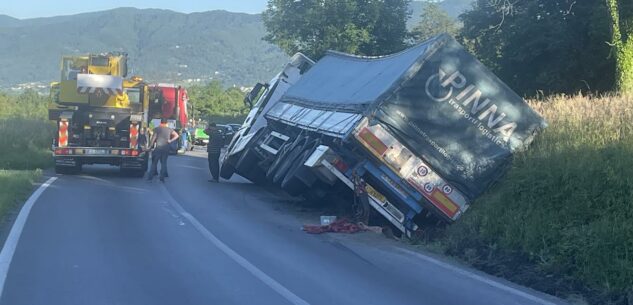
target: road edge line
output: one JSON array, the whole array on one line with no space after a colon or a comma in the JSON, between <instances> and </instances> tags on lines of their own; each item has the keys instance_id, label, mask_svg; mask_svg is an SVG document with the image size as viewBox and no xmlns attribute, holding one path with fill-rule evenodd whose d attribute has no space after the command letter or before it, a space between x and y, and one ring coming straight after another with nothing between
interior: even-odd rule
<instances>
[{"instance_id":1,"label":"road edge line","mask_svg":"<svg viewBox=\"0 0 633 305\"><path fill-rule=\"evenodd\" d=\"M396 248L398 251L412 255L443 268L447 269L467 277L481 282L493 287L538 303L545 305L560 305L560 303L556 303L552 301L545 300L545 299L502 283L467 270L458 267L423 254L406 249L400 248Z\"/></svg>"},{"instance_id":2,"label":"road edge line","mask_svg":"<svg viewBox=\"0 0 633 305\"><path fill-rule=\"evenodd\" d=\"M209 241L231 259L241 266L267 286L272 289L292 304L299 305L310 305L309 303L301 298L251 263L247 259L240 255L234 250L227 245L212 233L193 216L182 207L171 195L163 183L161 186L163 192L174 209L188 221L203 237Z\"/></svg>"},{"instance_id":3,"label":"road edge line","mask_svg":"<svg viewBox=\"0 0 633 305\"><path fill-rule=\"evenodd\" d=\"M3 294L6 279L12 259L27 219L34 204L45 190L56 180L59 179L56 177L52 177L38 187L38 189L33 192L22 207L15 221L12 226L9 234L4 244L0 253L0 301Z\"/></svg>"}]
</instances>

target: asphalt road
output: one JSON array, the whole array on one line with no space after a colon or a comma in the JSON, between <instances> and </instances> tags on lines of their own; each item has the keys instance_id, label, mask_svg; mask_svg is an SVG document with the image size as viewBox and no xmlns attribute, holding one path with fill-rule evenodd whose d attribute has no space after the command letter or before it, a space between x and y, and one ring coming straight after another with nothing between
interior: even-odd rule
<instances>
[{"instance_id":1,"label":"asphalt road","mask_svg":"<svg viewBox=\"0 0 633 305\"><path fill-rule=\"evenodd\" d=\"M61 176L44 191L31 209L6 274L0 304L12 305L63 304L299 304L415 304L441 305L464 304L501 305L524 304L562 304L558 300L423 253L413 252L406 246L375 233L309 235L299 229L306 221L317 222L317 216L295 210L285 197L250 184L238 177L219 184L210 183L203 153L170 158L170 177L165 184L120 176L114 167L87 167L81 176Z\"/></svg>"}]
</instances>

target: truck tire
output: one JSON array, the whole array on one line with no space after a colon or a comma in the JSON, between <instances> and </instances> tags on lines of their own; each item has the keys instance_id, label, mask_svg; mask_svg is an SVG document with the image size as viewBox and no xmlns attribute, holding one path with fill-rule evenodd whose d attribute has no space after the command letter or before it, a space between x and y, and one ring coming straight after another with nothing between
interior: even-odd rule
<instances>
[{"instance_id":1,"label":"truck tire","mask_svg":"<svg viewBox=\"0 0 633 305\"><path fill-rule=\"evenodd\" d=\"M221 164L220 173L220 177L227 180L231 178L235 172L236 171L235 166L231 163L234 163L229 159L232 157L228 157L230 158L225 159L223 163Z\"/></svg>"},{"instance_id":2,"label":"truck tire","mask_svg":"<svg viewBox=\"0 0 633 305\"><path fill-rule=\"evenodd\" d=\"M275 172L272 180L274 184L280 184L288 171L294 163L297 158L301 155L305 148L305 144L303 145L295 145L286 155Z\"/></svg>"},{"instance_id":3,"label":"truck tire","mask_svg":"<svg viewBox=\"0 0 633 305\"><path fill-rule=\"evenodd\" d=\"M279 151L275 159L271 165L268 169L266 174L266 178L271 181L273 181L276 174L281 165L283 164L289 152L293 150L296 146L301 144L307 138L299 136L299 137L295 138L293 142L287 143L280 147Z\"/></svg>"},{"instance_id":4,"label":"truck tire","mask_svg":"<svg viewBox=\"0 0 633 305\"><path fill-rule=\"evenodd\" d=\"M252 148L246 148L236 163L235 168L235 172L241 176L247 179L256 184L260 185L265 184L266 179L263 171L257 165L258 160L256 154L252 150Z\"/></svg>"},{"instance_id":5,"label":"truck tire","mask_svg":"<svg viewBox=\"0 0 633 305\"><path fill-rule=\"evenodd\" d=\"M82 169L82 165L80 164L78 164L78 165L70 167L64 166L55 166L55 174L72 175L78 174L80 173Z\"/></svg>"},{"instance_id":6,"label":"truck tire","mask_svg":"<svg viewBox=\"0 0 633 305\"><path fill-rule=\"evenodd\" d=\"M311 173L309 168L304 167L304 163L308 160L317 147L321 144L320 140L309 141L309 138L303 147L303 152L294 162L289 169L281 184L282 189L294 196L298 195L308 187L312 187L317 178Z\"/></svg>"},{"instance_id":7,"label":"truck tire","mask_svg":"<svg viewBox=\"0 0 633 305\"><path fill-rule=\"evenodd\" d=\"M140 178L144 177L148 169L149 165L149 154L146 153L140 168L128 168L120 167L120 171L123 176L131 177Z\"/></svg>"},{"instance_id":8,"label":"truck tire","mask_svg":"<svg viewBox=\"0 0 633 305\"><path fill-rule=\"evenodd\" d=\"M301 194L307 187L296 175L299 171L303 169L304 164L313 152L310 148L302 153L295 161L290 168L281 183L281 187L284 191L293 196L297 196Z\"/></svg>"},{"instance_id":9,"label":"truck tire","mask_svg":"<svg viewBox=\"0 0 633 305\"><path fill-rule=\"evenodd\" d=\"M266 173L266 178L271 181L272 181L275 174L287 153L290 149L292 145L291 143L287 143L282 146L279 150L277 155L275 159L267 170Z\"/></svg>"},{"instance_id":10,"label":"truck tire","mask_svg":"<svg viewBox=\"0 0 633 305\"><path fill-rule=\"evenodd\" d=\"M140 169L131 169L121 168L120 171L122 176L129 177L140 178L144 177L146 170Z\"/></svg>"}]
</instances>

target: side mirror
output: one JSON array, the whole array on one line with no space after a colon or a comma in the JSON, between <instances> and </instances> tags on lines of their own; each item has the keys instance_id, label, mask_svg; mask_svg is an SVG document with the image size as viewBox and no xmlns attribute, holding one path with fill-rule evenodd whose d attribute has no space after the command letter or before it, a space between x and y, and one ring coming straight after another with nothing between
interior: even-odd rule
<instances>
[{"instance_id":1,"label":"side mirror","mask_svg":"<svg viewBox=\"0 0 633 305\"><path fill-rule=\"evenodd\" d=\"M255 102L261 91L265 86L264 84L258 83L254 86L254 87L246 96L244 100L244 102L251 110L253 107Z\"/></svg>"}]
</instances>

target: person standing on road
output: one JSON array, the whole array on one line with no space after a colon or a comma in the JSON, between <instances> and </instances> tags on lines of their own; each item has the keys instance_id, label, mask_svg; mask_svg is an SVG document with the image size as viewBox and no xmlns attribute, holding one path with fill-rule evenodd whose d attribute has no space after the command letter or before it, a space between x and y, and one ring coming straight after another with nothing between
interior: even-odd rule
<instances>
[{"instance_id":1,"label":"person standing on road","mask_svg":"<svg viewBox=\"0 0 633 305\"><path fill-rule=\"evenodd\" d=\"M188 150L189 144L189 134L186 128L182 128L181 131L181 139L182 147L185 152Z\"/></svg>"},{"instance_id":2,"label":"person standing on road","mask_svg":"<svg viewBox=\"0 0 633 305\"><path fill-rule=\"evenodd\" d=\"M158 161L161 163L161 169L159 177L161 182L164 182L164 180L167 175L167 160L169 155L171 143L178 140L179 136L175 131L167 126L167 119L163 118L159 127L155 127L150 143L150 147L155 147L152 153L152 166L147 178L148 180L152 180L157 174Z\"/></svg>"},{"instance_id":3,"label":"person standing on road","mask_svg":"<svg viewBox=\"0 0 633 305\"><path fill-rule=\"evenodd\" d=\"M207 146L209 171L210 170L213 179L208 181L212 182L219 182L219 160L221 152L224 142L224 138L221 130L217 127L215 123L210 123L208 127L203 132L209 136L209 142Z\"/></svg>"}]
</instances>

